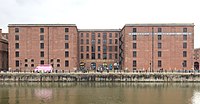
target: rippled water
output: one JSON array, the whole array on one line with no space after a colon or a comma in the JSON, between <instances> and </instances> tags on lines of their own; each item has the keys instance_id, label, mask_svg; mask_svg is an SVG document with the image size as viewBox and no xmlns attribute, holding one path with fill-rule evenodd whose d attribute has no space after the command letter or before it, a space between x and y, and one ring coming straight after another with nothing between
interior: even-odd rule
<instances>
[{"instance_id":1,"label":"rippled water","mask_svg":"<svg viewBox=\"0 0 200 104\"><path fill-rule=\"evenodd\" d=\"M101 82L95 83L61 83L63 82L55 83L44 83L29 82L25 83L0 83L0 104L200 104L200 83L115 83L99 83Z\"/></svg>"}]
</instances>

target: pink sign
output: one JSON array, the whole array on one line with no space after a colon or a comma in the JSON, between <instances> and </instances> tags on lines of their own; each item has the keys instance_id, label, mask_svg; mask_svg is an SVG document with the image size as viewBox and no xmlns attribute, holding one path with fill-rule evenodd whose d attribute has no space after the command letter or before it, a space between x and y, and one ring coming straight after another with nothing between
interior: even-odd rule
<instances>
[{"instance_id":1,"label":"pink sign","mask_svg":"<svg viewBox=\"0 0 200 104\"><path fill-rule=\"evenodd\" d=\"M51 65L39 65L41 66L37 66L34 70L36 72L52 72L53 69Z\"/></svg>"}]
</instances>

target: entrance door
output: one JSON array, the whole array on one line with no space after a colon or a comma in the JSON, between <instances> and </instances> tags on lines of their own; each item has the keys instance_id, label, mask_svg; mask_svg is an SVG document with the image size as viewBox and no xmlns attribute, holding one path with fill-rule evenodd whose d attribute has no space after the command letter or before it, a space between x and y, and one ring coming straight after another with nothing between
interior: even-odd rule
<instances>
[{"instance_id":1,"label":"entrance door","mask_svg":"<svg viewBox=\"0 0 200 104\"><path fill-rule=\"evenodd\" d=\"M194 70L199 70L199 62L195 62L194 65Z\"/></svg>"}]
</instances>

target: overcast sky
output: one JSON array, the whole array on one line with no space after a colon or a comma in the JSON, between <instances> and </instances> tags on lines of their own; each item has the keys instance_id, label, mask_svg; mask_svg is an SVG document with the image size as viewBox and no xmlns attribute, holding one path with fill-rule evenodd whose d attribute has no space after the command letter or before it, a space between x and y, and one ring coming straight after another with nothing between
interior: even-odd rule
<instances>
[{"instance_id":1,"label":"overcast sky","mask_svg":"<svg viewBox=\"0 0 200 104\"><path fill-rule=\"evenodd\" d=\"M78 28L85 29L100 28L98 29L104 28L103 29L107 28L116 29L123 28L124 24L131 23L195 23L195 48L200 48L200 11L199 13L200 8L198 0L0 0L1 5L0 6L0 28L2 28L4 33L8 31L7 26L9 24L23 24L21 23L28 24L72 24L77 24Z\"/></svg>"}]
</instances>

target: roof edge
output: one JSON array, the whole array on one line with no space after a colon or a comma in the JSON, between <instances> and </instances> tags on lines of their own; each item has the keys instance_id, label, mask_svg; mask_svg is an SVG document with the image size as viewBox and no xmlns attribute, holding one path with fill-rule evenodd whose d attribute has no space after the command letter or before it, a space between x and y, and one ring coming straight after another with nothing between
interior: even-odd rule
<instances>
[{"instance_id":1,"label":"roof edge","mask_svg":"<svg viewBox=\"0 0 200 104\"><path fill-rule=\"evenodd\" d=\"M76 24L8 24L8 27L15 27L20 26L18 27L22 26L26 27L24 26L37 26L35 27L40 26L44 26L42 27L51 26L49 27L53 26L51 27L58 26L76 26Z\"/></svg>"},{"instance_id":2,"label":"roof edge","mask_svg":"<svg viewBox=\"0 0 200 104\"><path fill-rule=\"evenodd\" d=\"M120 32L122 30L120 29L78 29L79 32L102 32L106 31L111 32Z\"/></svg>"},{"instance_id":3,"label":"roof edge","mask_svg":"<svg viewBox=\"0 0 200 104\"><path fill-rule=\"evenodd\" d=\"M135 24L125 24L125 26L195 26L194 23L137 23Z\"/></svg>"}]
</instances>

